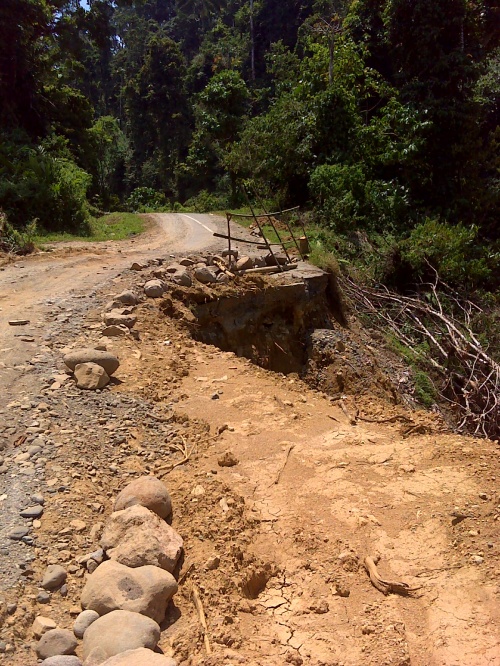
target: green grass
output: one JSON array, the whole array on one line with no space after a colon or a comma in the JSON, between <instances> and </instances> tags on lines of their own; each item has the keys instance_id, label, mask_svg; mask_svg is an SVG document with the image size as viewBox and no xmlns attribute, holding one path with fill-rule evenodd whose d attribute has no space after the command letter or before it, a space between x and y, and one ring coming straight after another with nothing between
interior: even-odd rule
<instances>
[{"instance_id":1,"label":"green grass","mask_svg":"<svg viewBox=\"0 0 500 666\"><path fill-rule=\"evenodd\" d=\"M140 215L133 213L124 213L119 212L108 214L98 218L93 218L90 223L90 234L73 234L66 232L55 232L39 233L35 236L34 240L37 245L53 242L72 241L97 242L112 240L122 240L141 233L144 231L145 223L145 219Z\"/></svg>"}]
</instances>

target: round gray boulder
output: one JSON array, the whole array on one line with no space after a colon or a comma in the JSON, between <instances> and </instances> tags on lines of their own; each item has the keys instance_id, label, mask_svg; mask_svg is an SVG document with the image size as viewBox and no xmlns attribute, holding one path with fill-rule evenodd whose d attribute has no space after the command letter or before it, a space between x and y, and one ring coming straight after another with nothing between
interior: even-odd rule
<instances>
[{"instance_id":1,"label":"round gray boulder","mask_svg":"<svg viewBox=\"0 0 500 666\"><path fill-rule=\"evenodd\" d=\"M81 604L84 609L92 609L83 612L94 612L101 616L115 610L126 610L142 614L160 623L164 620L168 603L178 589L177 582L171 574L158 567L149 565L136 568L130 568L112 560L106 560L88 578L81 596Z\"/></svg>"},{"instance_id":2,"label":"round gray boulder","mask_svg":"<svg viewBox=\"0 0 500 666\"><path fill-rule=\"evenodd\" d=\"M141 647L154 650L160 637L160 626L151 619L143 615L123 610L115 610L105 615L92 623L85 633L83 640L83 657L85 661L93 650L97 648L101 654L108 658L129 650L134 650Z\"/></svg>"},{"instance_id":3,"label":"round gray boulder","mask_svg":"<svg viewBox=\"0 0 500 666\"><path fill-rule=\"evenodd\" d=\"M129 483L119 494L116 499L114 507L114 511L119 511L135 505L140 505L145 507L157 514L161 518L167 519L172 514L172 504L170 496L166 487L160 480L153 476L142 476Z\"/></svg>"}]
</instances>

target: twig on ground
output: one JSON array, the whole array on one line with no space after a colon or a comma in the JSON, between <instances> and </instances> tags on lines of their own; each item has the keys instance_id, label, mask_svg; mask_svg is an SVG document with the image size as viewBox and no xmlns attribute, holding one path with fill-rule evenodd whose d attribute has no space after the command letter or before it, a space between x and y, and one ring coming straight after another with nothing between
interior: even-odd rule
<instances>
[{"instance_id":1,"label":"twig on ground","mask_svg":"<svg viewBox=\"0 0 500 666\"><path fill-rule=\"evenodd\" d=\"M283 465L281 467L272 485L277 485L279 482L282 474L287 464L290 455L292 450L293 450L295 445L293 444L288 447Z\"/></svg>"},{"instance_id":2,"label":"twig on ground","mask_svg":"<svg viewBox=\"0 0 500 666\"><path fill-rule=\"evenodd\" d=\"M191 590L193 601L196 609L198 613L200 624L202 628L203 637L206 651L209 656L212 652L208 634L208 629L205 612L197 586L193 582Z\"/></svg>"}]
</instances>

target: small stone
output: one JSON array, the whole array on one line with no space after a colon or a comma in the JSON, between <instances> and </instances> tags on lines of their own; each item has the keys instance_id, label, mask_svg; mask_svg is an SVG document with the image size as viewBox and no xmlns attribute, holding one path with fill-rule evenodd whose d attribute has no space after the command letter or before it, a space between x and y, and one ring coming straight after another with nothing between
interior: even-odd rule
<instances>
[{"instance_id":1,"label":"small stone","mask_svg":"<svg viewBox=\"0 0 500 666\"><path fill-rule=\"evenodd\" d=\"M134 271L141 271L147 267L147 264L143 264L138 262L133 262L131 266L131 270Z\"/></svg>"},{"instance_id":2,"label":"small stone","mask_svg":"<svg viewBox=\"0 0 500 666\"><path fill-rule=\"evenodd\" d=\"M41 586L46 590L51 590L51 591L59 589L65 582L67 577L67 572L62 566L58 565L49 565L46 570L42 581Z\"/></svg>"},{"instance_id":3,"label":"small stone","mask_svg":"<svg viewBox=\"0 0 500 666\"><path fill-rule=\"evenodd\" d=\"M35 504L42 505L43 506L45 502L44 497L40 494L32 494L30 498L32 502L34 502Z\"/></svg>"},{"instance_id":4,"label":"small stone","mask_svg":"<svg viewBox=\"0 0 500 666\"><path fill-rule=\"evenodd\" d=\"M125 290L115 297L115 299L126 305L132 306L137 304L139 300L136 294L129 290Z\"/></svg>"},{"instance_id":5,"label":"small stone","mask_svg":"<svg viewBox=\"0 0 500 666\"><path fill-rule=\"evenodd\" d=\"M214 393L211 397L212 400L218 400L220 399L220 395L218 393Z\"/></svg>"},{"instance_id":6,"label":"small stone","mask_svg":"<svg viewBox=\"0 0 500 666\"><path fill-rule=\"evenodd\" d=\"M161 298L165 290L164 285L162 281L158 279L153 279L145 283L144 288L144 292L147 297L152 298Z\"/></svg>"},{"instance_id":7,"label":"small stone","mask_svg":"<svg viewBox=\"0 0 500 666\"><path fill-rule=\"evenodd\" d=\"M346 598L350 596L350 590L347 586L342 583L337 583L336 586L336 594L341 597Z\"/></svg>"},{"instance_id":8,"label":"small stone","mask_svg":"<svg viewBox=\"0 0 500 666\"><path fill-rule=\"evenodd\" d=\"M254 263L252 259L247 256L243 256L237 260L236 265L236 270L240 271L250 269L254 267Z\"/></svg>"},{"instance_id":9,"label":"small stone","mask_svg":"<svg viewBox=\"0 0 500 666\"><path fill-rule=\"evenodd\" d=\"M70 521L70 526L74 531L79 532L83 532L86 528L87 526L85 522L81 520L77 519Z\"/></svg>"},{"instance_id":10,"label":"small stone","mask_svg":"<svg viewBox=\"0 0 500 666\"><path fill-rule=\"evenodd\" d=\"M195 278L200 282L204 284L214 283L217 282L217 276L216 272L212 269L205 266L200 266L195 269L194 274Z\"/></svg>"},{"instance_id":11,"label":"small stone","mask_svg":"<svg viewBox=\"0 0 500 666\"><path fill-rule=\"evenodd\" d=\"M116 337L128 335L130 334L130 329L125 326L119 325L112 325L107 327L102 331L102 335L108 337Z\"/></svg>"},{"instance_id":12,"label":"small stone","mask_svg":"<svg viewBox=\"0 0 500 666\"><path fill-rule=\"evenodd\" d=\"M39 505L34 505L36 506L29 507L25 509L20 512L21 517L35 519L40 517L43 513L43 506Z\"/></svg>"},{"instance_id":13,"label":"small stone","mask_svg":"<svg viewBox=\"0 0 500 666\"><path fill-rule=\"evenodd\" d=\"M362 634L368 635L376 632L376 627L373 625L365 625L361 627Z\"/></svg>"},{"instance_id":14,"label":"small stone","mask_svg":"<svg viewBox=\"0 0 500 666\"><path fill-rule=\"evenodd\" d=\"M9 320L8 322L10 326L22 326L26 325L30 323L30 320L26 319L18 319L16 320Z\"/></svg>"},{"instance_id":15,"label":"small stone","mask_svg":"<svg viewBox=\"0 0 500 666\"><path fill-rule=\"evenodd\" d=\"M218 465L221 467L231 467L236 465L240 462L231 451L226 451L218 460Z\"/></svg>"},{"instance_id":16,"label":"small stone","mask_svg":"<svg viewBox=\"0 0 500 666\"><path fill-rule=\"evenodd\" d=\"M123 325L130 329L134 326L137 321L137 316L130 314L124 314L119 310L113 310L110 312L104 314L103 318L106 326L114 325L119 326Z\"/></svg>"},{"instance_id":17,"label":"small stone","mask_svg":"<svg viewBox=\"0 0 500 666\"><path fill-rule=\"evenodd\" d=\"M215 570L219 567L220 563L220 557L215 555L215 556L210 557L205 563L205 569L209 571L211 571Z\"/></svg>"},{"instance_id":18,"label":"small stone","mask_svg":"<svg viewBox=\"0 0 500 666\"><path fill-rule=\"evenodd\" d=\"M17 527L10 531L9 535L9 539L17 541L21 540L21 539L29 534L29 528L23 527Z\"/></svg>"},{"instance_id":19,"label":"small stone","mask_svg":"<svg viewBox=\"0 0 500 666\"><path fill-rule=\"evenodd\" d=\"M482 492L480 493L479 494L479 498L485 501L489 499L488 493Z\"/></svg>"},{"instance_id":20,"label":"small stone","mask_svg":"<svg viewBox=\"0 0 500 666\"><path fill-rule=\"evenodd\" d=\"M45 604L49 603L51 599L51 595L47 592L46 591L42 591L40 592L39 592L36 598L36 601L41 604Z\"/></svg>"},{"instance_id":21,"label":"small stone","mask_svg":"<svg viewBox=\"0 0 500 666\"><path fill-rule=\"evenodd\" d=\"M37 616L33 622L32 629L34 635L38 640L45 633L50 630L55 629L57 626L56 622L50 618L42 616Z\"/></svg>"},{"instance_id":22,"label":"small stone","mask_svg":"<svg viewBox=\"0 0 500 666\"><path fill-rule=\"evenodd\" d=\"M102 367L94 363L83 363L75 366L74 373L76 383L78 388L89 390L95 390L104 388L109 383L110 379L108 375Z\"/></svg>"},{"instance_id":23,"label":"small stone","mask_svg":"<svg viewBox=\"0 0 500 666\"><path fill-rule=\"evenodd\" d=\"M86 630L93 622L99 618L99 614L94 610L87 609L81 612L76 619L73 626L73 631L76 637L82 639Z\"/></svg>"},{"instance_id":24,"label":"small stone","mask_svg":"<svg viewBox=\"0 0 500 666\"><path fill-rule=\"evenodd\" d=\"M478 565L483 563L484 562L484 558L482 556L476 555L472 555L470 559L471 559L471 562Z\"/></svg>"},{"instance_id":25,"label":"small stone","mask_svg":"<svg viewBox=\"0 0 500 666\"><path fill-rule=\"evenodd\" d=\"M17 609L17 603L13 602L15 603L9 603L6 608L8 614L10 615L14 615Z\"/></svg>"},{"instance_id":26,"label":"small stone","mask_svg":"<svg viewBox=\"0 0 500 666\"><path fill-rule=\"evenodd\" d=\"M46 632L39 641L36 647L37 656L42 659L47 659L47 658L59 655L71 655L75 650L77 646L77 641L72 632L65 629L53 629Z\"/></svg>"}]
</instances>

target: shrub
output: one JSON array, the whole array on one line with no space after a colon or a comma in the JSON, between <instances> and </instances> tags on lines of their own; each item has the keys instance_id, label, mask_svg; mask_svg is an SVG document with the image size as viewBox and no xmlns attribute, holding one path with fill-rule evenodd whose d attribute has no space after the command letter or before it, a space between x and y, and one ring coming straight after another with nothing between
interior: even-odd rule
<instances>
[{"instance_id":1,"label":"shrub","mask_svg":"<svg viewBox=\"0 0 500 666\"><path fill-rule=\"evenodd\" d=\"M309 181L309 188L317 203L317 211L319 219L339 233L347 233L357 227L369 229L380 228L387 230L399 226L408 209L408 195L405 189L395 181L372 180L367 177L361 165L337 165L321 165L314 170Z\"/></svg>"},{"instance_id":2,"label":"shrub","mask_svg":"<svg viewBox=\"0 0 500 666\"><path fill-rule=\"evenodd\" d=\"M202 190L200 193L186 201L184 205L185 209L190 209L200 213L204 213L224 209L227 205L226 197L210 193L206 190Z\"/></svg>"},{"instance_id":3,"label":"shrub","mask_svg":"<svg viewBox=\"0 0 500 666\"><path fill-rule=\"evenodd\" d=\"M33 252L35 248L35 244L34 240L37 233L37 221L35 220L26 225L23 231L16 230L7 222L7 217L3 211L0 211L0 251L21 255L25 255Z\"/></svg>"},{"instance_id":4,"label":"shrub","mask_svg":"<svg viewBox=\"0 0 500 666\"><path fill-rule=\"evenodd\" d=\"M86 194L92 178L71 160L50 155L41 150L27 149L22 156L18 154L10 161L4 160L3 178L0 182L0 203L7 214L10 222L14 228L21 229L31 220L38 218L41 227L50 230L78 230L82 232L88 230L89 212Z\"/></svg>"},{"instance_id":5,"label":"shrub","mask_svg":"<svg viewBox=\"0 0 500 666\"><path fill-rule=\"evenodd\" d=\"M128 198L125 205L128 210L132 212L147 212L165 207L167 203L164 194L149 187L138 187L132 191L132 192Z\"/></svg>"},{"instance_id":6,"label":"shrub","mask_svg":"<svg viewBox=\"0 0 500 666\"><path fill-rule=\"evenodd\" d=\"M417 277L425 281L434 280L436 270L442 280L454 286L464 288L473 288L488 282L491 275L489 263L478 240L478 227L474 225L467 227L460 225L453 226L434 219L428 219L413 229L408 239L400 243L402 259L408 263L415 272Z\"/></svg>"}]
</instances>

